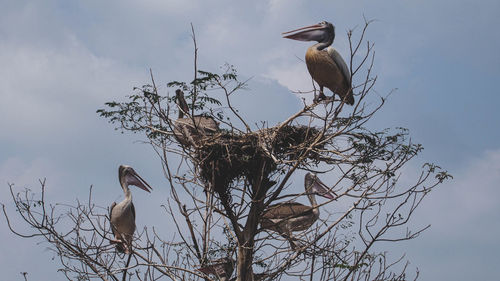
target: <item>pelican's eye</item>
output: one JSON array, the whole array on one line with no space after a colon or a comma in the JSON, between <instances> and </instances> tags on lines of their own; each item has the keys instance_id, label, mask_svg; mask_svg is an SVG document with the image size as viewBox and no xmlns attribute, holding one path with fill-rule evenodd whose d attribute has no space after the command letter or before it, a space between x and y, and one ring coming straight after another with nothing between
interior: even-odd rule
<instances>
[{"instance_id":1,"label":"pelican's eye","mask_svg":"<svg viewBox=\"0 0 500 281\"><path fill-rule=\"evenodd\" d=\"M320 21L320 25L326 25L326 21L322 21L321 23Z\"/></svg>"}]
</instances>

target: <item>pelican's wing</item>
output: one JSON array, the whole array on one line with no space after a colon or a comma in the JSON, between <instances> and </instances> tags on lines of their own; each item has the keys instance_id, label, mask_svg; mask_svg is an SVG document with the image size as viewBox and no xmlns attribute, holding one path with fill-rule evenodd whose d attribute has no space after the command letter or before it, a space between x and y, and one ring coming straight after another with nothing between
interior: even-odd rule
<instances>
[{"instance_id":1,"label":"pelican's wing","mask_svg":"<svg viewBox=\"0 0 500 281\"><path fill-rule=\"evenodd\" d=\"M269 219L267 220L276 219L289 219L305 215L311 213L313 208L311 206L307 206L296 202L285 202L274 205L271 205L262 215L262 219Z\"/></svg>"},{"instance_id":2,"label":"pelican's wing","mask_svg":"<svg viewBox=\"0 0 500 281\"><path fill-rule=\"evenodd\" d=\"M329 55L334 61L337 65L338 67L341 71L345 78L346 77L347 78L350 88L351 86L351 79L350 72L346 63L338 51L334 48L330 46L330 47L327 48L327 51Z\"/></svg>"},{"instance_id":3,"label":"pelican's wing","mask_svg":"<svg viewBox=\"0 0 500 281\"><path fill-rule=\"evenodd\" d=\"M135 210L134 204L132 202L130 203L131 205L131 209L133 217L133 221L135 222L136 215Z\"/></svg>"},{"instance_id":4,"label":"pelican's wing","mask_svg":"<svg viewBox=\"0 0 500 281\"><path fill-rule=\"evenodd\" d=\"M187 103L184 97L184 93L181 89L177 89L176 92L176 96L177 102L179 109L183 115L189 115L189 108Z\"/></svg>"},{"instance_id":5,"label":"pelican's wing","mask_svg":"<svg viewBox=\"0 0 500 281\"><path fill-rule=\"evenodd\" d=\"M114 227L111 222L111 219L113 208L117 205L116 202L113 202L110 207L109 216L110 222L110 226L113 234L116 238L116 234L115 232Z\"/></svg>"}]
</instances>

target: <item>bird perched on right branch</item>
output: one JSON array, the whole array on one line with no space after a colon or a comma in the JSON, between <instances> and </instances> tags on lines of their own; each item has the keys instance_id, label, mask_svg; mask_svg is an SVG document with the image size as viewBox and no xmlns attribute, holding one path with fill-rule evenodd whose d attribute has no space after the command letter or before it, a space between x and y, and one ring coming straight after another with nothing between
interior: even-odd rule
<instances>
[{"instance_id":1,"label":"bird perched on right branch","mask_svg":"<svg viewBox=\"0 0 500 281\"><path fill-rule=\"evenodd\" d=\"M339 96L346 103L350 105L354 105L354 100L352 88L352 84L350 72L345 62L339 53L331 46L335 37L335 27L329 22L323 21L322 23L304 27L298 29L283 33L285 38L302 41L317 41L318 43L308 48L305 57L307 67L310 74L315 81L319 84L320 88L319 96L314 98L315 102L328 99L324 94L323 88L326 87Z\"/></svg>"}]
</instances>

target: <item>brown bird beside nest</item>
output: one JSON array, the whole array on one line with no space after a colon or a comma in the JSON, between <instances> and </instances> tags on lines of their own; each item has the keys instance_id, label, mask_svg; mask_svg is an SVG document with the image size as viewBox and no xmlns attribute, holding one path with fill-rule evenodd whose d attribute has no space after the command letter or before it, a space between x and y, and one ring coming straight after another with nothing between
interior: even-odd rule
<instances>
[{"instance_id":1,"label":"brown bird beside nest","mask_svg":"<svg viewBox=\"0 0 500 281\"><path fill-rule=\"evenodd\" d=\"M183 145L188 146L192 145L197 146L201 138L205 136L212 135L219 131L218 123L211 117L198 115L190 116L189 109L182 90L178 89L176 92L176 99L179 110L178 119L174 123L174 135L179 142Z\"/></svg>"}]
</instances>

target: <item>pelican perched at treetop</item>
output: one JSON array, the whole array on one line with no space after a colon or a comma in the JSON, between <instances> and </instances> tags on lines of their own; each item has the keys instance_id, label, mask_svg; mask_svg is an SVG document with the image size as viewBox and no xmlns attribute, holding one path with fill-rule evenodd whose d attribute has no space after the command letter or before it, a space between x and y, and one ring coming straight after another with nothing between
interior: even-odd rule
<instances>
[{"instance_id":1,"label":"pelican perched at treetop","mask_svg":"<svg viewBox=\"0 0 500 281\"><path fill-rule=\"evenodd\" d=\"M304 181L304 185L306 193L311 204L311 206L307 206L296 202L285 202L270 206L263 212L261 223L262 228L278 232L279 233L290 241L292 248L296 247L292 238L292 232L301 231L309 229L319 217L319 212L318 205L315 198L315 194L331 199L335 199L337 195L332 191L314 175L310 173L306 173Z\"/></svg>"},{"instance_id":2,"label":"pelican perched at treetop","mask_svg":"<svg viewBox=\"0 0 500 281\"><path fill-rule=\"evenodd\" d=\"M319 97L315 97L315 101L327 99L322 89L326 87L339 96L346 103L350 105L354 105L354 99L352 89L352 84L350 72L345 62L339 53L331 46L335 37L335 27L329 22L324 21L319 24L308 26L287 32L283 32L284 38L302 41L317 41L318 43L308 48L305 57L307 67L310 74L315 81L319 84L320 88Z\"/></svg>"},{"instance_id":3,"label":"pelican perched at treetop","mask_svg":"<svg viewBox=\"0 0 500 281\"><path fill-rule=\"evenodd\" d=\"M112 242L117 244L116 247L119 252L130 254L131 252L131 242L136 228L135 221L135 209L132 200L132 196L128 185L134 185L148 192L152 189L147 182L142 179L134 170L131 166L121 165L119 168L119 181L125 195L125 199L119 203L113 202L110 209L110 216L111 228L115 238Z\"/></svg>"},{"instance_id":4,"label":"pelican perched at treetop","mask_svg":"<svg viewBox=\"0 0 500 281\"><path fill-rule=\"evenodd\" d=\"M176 93L176 98L179 109L178 119L175 121L174 128L174 134L179 142L184 145L188 145L197 144L199 140L202 136L211 135L220 130L217 123L212 117L198 115L190 116L189 109L186 101L185 100L183 91L177 88Z\"/></svg>"}]
</instances>

